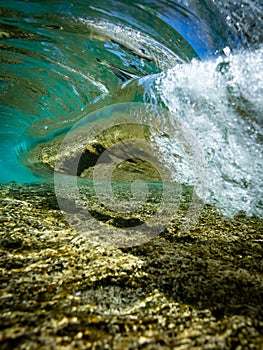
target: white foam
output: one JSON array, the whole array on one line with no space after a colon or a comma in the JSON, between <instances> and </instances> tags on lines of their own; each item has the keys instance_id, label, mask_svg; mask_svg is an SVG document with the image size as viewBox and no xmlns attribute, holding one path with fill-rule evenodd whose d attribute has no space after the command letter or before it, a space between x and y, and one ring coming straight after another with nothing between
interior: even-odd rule
<instances>
[{"instance_id":1,"label":"white foam","mask_svg":"<svg viewBox=\"0 0 263 350\"><path fill-rule=\"evenodd\" d=\"M232 215L241 210L245 211L248 215L263 215L262 192L262 176L263 154L262 150L263 122L263 46L254 51L241 52L234 54L229 53L228 57L202 62L195 60L189 64L177 65L163 73L155 80L158 92L176 120L182 121L187 125L201 145L207 161L208 171L208 184L209 194L207 199L209 203L216 204L225 215ZM195 181L186 166L181 168L180 181L191 183ZM178 161L170 155L169 160L172 167L178 166ZM171 146L176 150L181 145L175 144L175 140L171 140Z\"/></svg>"}]
</instances>

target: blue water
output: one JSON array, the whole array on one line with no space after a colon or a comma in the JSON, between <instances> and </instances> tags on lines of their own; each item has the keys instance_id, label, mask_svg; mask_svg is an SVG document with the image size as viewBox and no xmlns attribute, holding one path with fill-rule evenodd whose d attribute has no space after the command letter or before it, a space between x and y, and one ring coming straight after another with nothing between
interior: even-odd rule
<instances>
[{"instance_id":1,"label":"blue water","mask_svg":"<svg viewBox=\"0 0 263 350\"><path fill-rule=\"evenodd\" d=\"M206 167L206 194L198 193L209 203L214 204L225 213L230 215L242 210L251 215L262 215L262 124L263 116L262 41L263 37L262 20L262 5L260 0L224 1L209 0L141 1L1 1L1 30L0 35L1 63L0 182L31 182L45 179L46 174L34 171L31 149L38 144L47 144L60 135L66 134L74 124L85 116L105 106L128 102L149 102L160 105L169 110L175 121L185 126L184 132L200 147ZM155 139L160 151L159 157L173 172L175 181L195 185L196 176L191 168L190 154L177 141L180 137L170 131L169 138L163 136L161 131Z\"/></svg>"}]
</instances>

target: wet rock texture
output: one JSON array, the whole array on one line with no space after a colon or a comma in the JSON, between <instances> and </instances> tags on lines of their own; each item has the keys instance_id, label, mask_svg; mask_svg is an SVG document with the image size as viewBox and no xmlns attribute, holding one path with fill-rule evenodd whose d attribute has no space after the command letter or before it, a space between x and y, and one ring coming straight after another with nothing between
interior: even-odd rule
<instances>
[{"instance_id":1,"label":"wet rock texture","mask_svg":"<svg viewBox=\"0 0 263 350\"><path fill-rule=\"evenodd\" d=\"M262 308L263 294L263 234L263 222L257 218L248 218L241 214L233 219L224 218L211 207L205 207L196 224L185 234L179 230L182 220L178 213L167 229L143 245L122 249L95 244L71 229L59 210L52 185L48 184L22 185L1 185L1 212L0 216L1 234L1 296L0 349L179 349L262 349L263 339L263 312Z\"/></svg>"}]
</instances>

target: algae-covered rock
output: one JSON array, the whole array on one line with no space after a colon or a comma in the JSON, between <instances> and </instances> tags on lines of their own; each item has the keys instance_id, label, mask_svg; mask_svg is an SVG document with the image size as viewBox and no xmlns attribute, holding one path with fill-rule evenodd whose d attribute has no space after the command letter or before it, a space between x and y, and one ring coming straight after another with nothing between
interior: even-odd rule
<instances>
[{"instance_id":1,"label":"algae-covered rock","mask_svg":"<svg viewBox=\"0 0 263 350\"><path fill-rule=\"evenodd\" d=\"M249 218L242 214L232 219L224 218L211 207L205 206L196 224L186 232L180 230L185 214L183 205L176 213L166 229L152 239L141 245L119 249L108 244L96 244L70 227L59 209L52 184L38 183L29 185L1 185L1 299L1 328L0 339L1 349L175 349L260 349L263 341L262 284L263 267L262 262L263 223L261 219L254 217ZM103 207L99 208L103 225L115 225L114 221L103 220Z\"/></svg>"}]
</instances>

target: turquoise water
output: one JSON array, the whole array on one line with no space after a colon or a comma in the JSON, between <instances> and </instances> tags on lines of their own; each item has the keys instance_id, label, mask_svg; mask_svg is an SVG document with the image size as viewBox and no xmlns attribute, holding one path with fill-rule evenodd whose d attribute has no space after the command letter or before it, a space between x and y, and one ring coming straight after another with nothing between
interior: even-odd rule
<instances>
[{"instance_id":1,"label":"turquoise water","mask_svg":"<svg viewBox=\"0 0 263 350\"><path fill-rule=\"evenodd\" d=\"M153 1L1 1L1 25L0 40L1 58L0 182L31 182L45 179L47 175L35 171L31 151L37 144L47 145L58 136L64 135L82 118L104 107L122 103L137 102L159 105L169 112L174 124L164 122L163 130L159 130L154 137L153 144L158 146L157 156L171 171L173 181L195 186L198 178L196 168L192 166L194 156L196 165L200 161L199 169L206 167L205 181L206 189L197 193L209 203L214 204L225 213L231 215L243 209L249 215L262 215L262 120L263 116L262 93L263 38L261 1L243 0L239 2L231 1L201 0ZM187 141L188 148L181 141L180 132ZM198 149L199 158L192 150ZM153 119L163 118L159 113Z\"/></svg>"}]
</instances>

